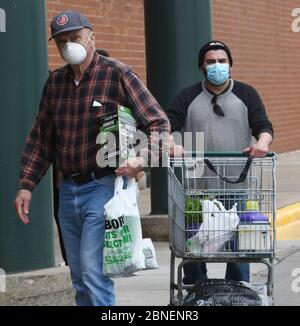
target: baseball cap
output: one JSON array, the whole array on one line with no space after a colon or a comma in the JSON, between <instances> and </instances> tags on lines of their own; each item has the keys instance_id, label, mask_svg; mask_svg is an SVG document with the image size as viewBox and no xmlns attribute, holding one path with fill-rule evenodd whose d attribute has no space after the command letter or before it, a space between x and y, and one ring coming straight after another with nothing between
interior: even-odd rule
<instances>
[{"instance_id":1,"label":"baseball cap","mask_svg":"<svg viewBox=\"0 0 300 326\"><path fill-rule=\"evenodd\" d=\"M225 43L215 40L214 40L207 43L199 50L199 54L198 61L199 69L201 69L203 64L204 58L206 53L211 50L219 50L219 49L223 50L227 53L229 60L230 66L234 65L233 64L233 61L230 49L229 48Z\"/></svg>"},{"instance_id":2,"label":"baseball cap","mask_svg":"<svg viewBox=\"0 0 300 326\"><path fill-rule=\"evenodd\" d=\"M59 34L64 32L76 30L84 28L88 28L92 30L92 27L87 18L87 17L80 13L76 11L71 10L67 10L67 11L62 12L53 18L52 22L51 23L51 36L49 40L49 41L53 38Z\"/></svg>"}]
</instances>

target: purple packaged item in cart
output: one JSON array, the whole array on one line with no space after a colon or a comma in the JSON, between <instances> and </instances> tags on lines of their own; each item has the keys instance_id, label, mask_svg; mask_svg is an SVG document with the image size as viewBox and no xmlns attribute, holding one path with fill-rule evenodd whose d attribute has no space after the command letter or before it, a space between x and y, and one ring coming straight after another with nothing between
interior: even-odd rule
<instances>
[{"instance_id":1,"label":"purple packaged item in cart","mask_svg":"<svg viewBox=\"0 0 300 326\"><path fill-rule=\"evenodd\" d=\"M246 203L246 212L240 215L240 222L268 222L269 220L267 216L263 215L259 212L259 205L258 201L252 200L248 200Z\"/></svg>"},{"instance_id":2,"label":"purple packaged item in cart","mask_svg":"<svg viewBox=\"0 0 300 326\"><path fill-rule=\"evenodd\" d=\"M268 222L268 217L264 215L263 216L260 212L254 211L248 211L248 212L241 214L240 218L240 222Z\"/></svg>"}]
</instances>

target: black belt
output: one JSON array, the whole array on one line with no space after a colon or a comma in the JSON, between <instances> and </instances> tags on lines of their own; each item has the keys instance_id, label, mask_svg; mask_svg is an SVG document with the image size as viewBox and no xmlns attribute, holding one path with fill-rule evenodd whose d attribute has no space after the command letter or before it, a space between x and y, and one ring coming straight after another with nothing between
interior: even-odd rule
<instances>
[{"instance_id":1,"label":"black belt","mask_svg":"<svg viewBox=\"0 0 300 326\"><path fill-rule=\"evenodd\" d=\"M93 180L102 178L103 177L110 174L114 174L114 169L109 170L97 171L84 174L80 174L64 175L64 180L69 180L73 182L75 184L82 184L87 183Z\"/></svg>"}]
</instances>

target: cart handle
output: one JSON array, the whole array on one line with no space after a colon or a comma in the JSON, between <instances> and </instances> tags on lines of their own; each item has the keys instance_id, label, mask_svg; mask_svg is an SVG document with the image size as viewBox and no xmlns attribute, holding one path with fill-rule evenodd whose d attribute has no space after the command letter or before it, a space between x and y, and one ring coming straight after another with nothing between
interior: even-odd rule
<instances>
[{"instance_id":1,"label":"cart handle","mask_svg":"<svg viewBox=\"0 0 300 326\"><path fill-rule=\"evenodd\" d=\"M244 182L246 180L248 172L254 158L253 156L249 156L247 153L243 152L204 152L204 161L208 168L213 172L223 181L230 184L236 184ZM213 165L209 160L207 157L247 157L247 160L243 169L239 177L235 180L230 179L219 174ZM276 153L270 152L265 156L270 157L274 157ZM197 152L190 152L189 154L193 156L197 156Z\"/></svg>"},{"instance_id":2,"label":"cart handle","mask_svg":"<svg viewBox=\"0 0 300 326\"><path fill-rule=\"evenodd\" d=\"M202 152L185 152L185 155L190 155L193 157L199 156L206 157L247 157L248 155L247 153L239 151L205 151L204 153ZM269 152L266 156L267 157L273 157L277 155L273 152Z\"/></svg>"}]
</instances>

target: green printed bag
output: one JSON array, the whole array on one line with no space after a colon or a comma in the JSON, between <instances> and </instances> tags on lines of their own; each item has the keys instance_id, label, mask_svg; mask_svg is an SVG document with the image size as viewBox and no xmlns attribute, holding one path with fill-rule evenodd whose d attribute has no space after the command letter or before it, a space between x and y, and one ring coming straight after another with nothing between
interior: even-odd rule
<instances>
[{"instance_id":1,"label":"green printed bag","mask_svg":"<svg viewBox=\"0 0 300 326\"><path fill-rule=\"evenodd\" d=\"M124 181L123 177L117 177L115 183L115 192L113 198L104 206L106 218L105 227L104 249L103 268L103 273L110 277L125 277L132 276L136 271L145 269L145 259L143 251L141 223L137 202L138 189L137 184L134 178L128 179L127 187L124 190Z\"/></svg>"}]
</instances>

